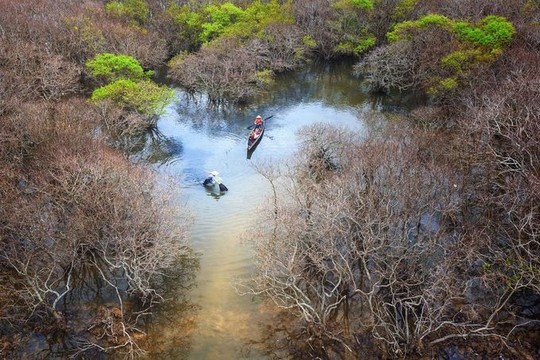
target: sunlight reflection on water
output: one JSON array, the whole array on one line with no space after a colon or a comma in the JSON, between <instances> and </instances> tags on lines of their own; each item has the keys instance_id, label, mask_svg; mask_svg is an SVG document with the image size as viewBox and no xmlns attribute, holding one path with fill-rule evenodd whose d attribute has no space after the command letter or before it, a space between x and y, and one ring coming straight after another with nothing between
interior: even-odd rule
<instances>
[{"instance_id":1,"label":"sunlight reflection on water","mask_svg":"<svg viewBox=\"0 0 540 360\"><path fill-rule=\"evenodd\" d=\"M148 157L163 176L171 175L178 179L178 186L183 188L182 201L195 212L196 221L193 226L191 242L201 256L196 288L191 292L191 300L201 308L193 318L194 328L186 329L172 322L171 328L161 329L172 338L191 333L191 347L184 356L188 359L238 359L245 350L244 345L259 336L258 322L264 315L256 298L238 296L231 284L236 277L247 277L253 270L253 261L249 248L241 240L243 233L257 222L252 213L266 201L269 186L251 164L271 160L283 162L296 151L296 133L301 127L319 122L329 123L349 128L362 133L364 129L363 114L373 106L366 94L361 91L361 82L350 75L350 68L328 69L322 67L278 80L272 92L263 96L255 103L243 108L213 109L206 108L203 97L197 102L189 101L183 92L177 90L177 100L168 107L167 112L157 124L164 139L163 148L155 150L154 157ZM263 117L274 115L266 124L265 136L250 160L246 159L247 128L259 112ZM230 190L225 193L209 193L202 185L203 179L213 170L219 171L224 183ZM172 358L163 350L153 349L152 358ZM263 357L251 348L249 358Z\"/></svg>"}]
</instances>

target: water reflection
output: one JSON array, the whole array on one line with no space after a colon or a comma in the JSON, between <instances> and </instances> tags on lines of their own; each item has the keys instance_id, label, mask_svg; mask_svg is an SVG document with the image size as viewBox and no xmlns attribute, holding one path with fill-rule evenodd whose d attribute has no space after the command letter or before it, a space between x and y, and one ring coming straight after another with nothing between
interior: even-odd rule
<instances>
[{"instance_id":1,"label":"water reflection","mask_svg":"<svg viewBox=\"0 0 540 360\"><path fill-rule=\"evenodd\" d=\"M192 232L192 242L196 250L201 253L200 268L196 278L197 286L189 294L189 302L201 307L186 319L175 318L175 304L163 318L174 317L173 321L158 319L152 338L159 338L158 344L150 349L151 359L181 358L192 359L209 359L272 358L271 353L261 347L268 335L260 324L272 318L259 299L239 296L233 289L234 278L249 278L254 268L251 250L241 239L246 230L258 222L253 215L255 209L263 205L270 190L269 184L255 169L253 165L268 161L284 162L296 151L296 133L304 126L320 122L342 126L362 134L366 128L366 114L370 112L375 101L377 109L398 108L382 99L374 100L363 91L361 81L352 76L351 64L316 64L310 69L280 76L270 90L248 105L237 107L209 107L204 96L192 97L178 90L175 102L168 107L167 112L158 122L159 135L150 141L142 152L163 176L175 176L183 190L182 201L195 212L196 219ZM248 128L257 114L274 117L266 123L264 138L253 151L246 153ZM219 171L229 189L226 194L201 186L205 176L212 170ZM190 334L191 344L184 346L182 340L186 333Z\"/></svg>"},{"instance_id":2,"label":"water reflection","mask_svg":"<svg viewBox=\"0 0 540 360\"><path fill-rule=\"evenodd\" d=\"M226 194L226 192L225 191L221 191L219 187L218 186L214 186L212 187L205 187L205 189L207 196L209 196L215 199L215 200L219 200L220 198Z\"/></svg>"},{"instance_id":3,"label":"water reflection","mask_svg":"<svg viewBox=\"0 0 540 360\"><path fill-rule=\"evenodd\" d=\"M157 128L152 130L147 139L145 151L140 153L148 163L162 163L172 158L177 159L182 158L183 148L183 144L177 139L173 137L167 137Z\"/></svg>"},{"instance_id":4,"label":"water reflection","mask_svg":"<svg viewBox=\"0 0 540 360\"><path fill-rule=\"evenodd\" d=\"M143 344L144 348L151 350L148 358L171 359L187 359L192 346L195 333L197 315L201 307L190 300L189 292L195 287L195 272L199 267L199 261L200 255L192 254L180 260L179 266L175 268L177 272L169 273L162 286L169 289L167 299L154 310L151 318L146 323L144 329L149 335ZM177 329L182 329L181 333Z\"/></svg>"},{"instance_id":5,"label":"water reflection","mask_svg":"<svg viewBox=\"0 0 540 360\"><path fill-rule=\"evenodd\" d=\"M250 160L258 145L257 143L255 146L248 150L247 149L246 159Z\"/></svg>"}]
</instances>

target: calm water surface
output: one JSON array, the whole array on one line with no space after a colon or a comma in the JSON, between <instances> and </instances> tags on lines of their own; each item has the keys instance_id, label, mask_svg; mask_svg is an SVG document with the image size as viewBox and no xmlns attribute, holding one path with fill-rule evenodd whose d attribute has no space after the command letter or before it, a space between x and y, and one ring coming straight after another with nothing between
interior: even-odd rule
<instances>
[{"instance_id":1,"label":"calm water surface","mask_svg":"<svg viewBox=\"0 0 540 360\"><path fill-rule=\"evenodd\" d=\"M193 210L195 218L191 236L192 245L200 255L200 268L197 274L196 287L189 292L189 301L196 306L190 311L171 308L150 334L154 344L149 354L152 359L251 359L264 358L250 343L258 341L259 322L265 315L260 306L260 300L247 296L238 296L233 287L235 278L249 276L253 270L253 263L249 247L241 240L245 231L256 224L254 210L264 204L270 186L256 171L253 164L269 161L287 161L296 149L296 133L301 127L320 122L344 126L361 133L367 128L363 118L371 110L399 110L402 106L388 98L376 98L368 96L360 80L351 76L351 64L315 65L308 70L279 77L272 90L248 106L223 109L208 108L204 97L190 99L178 89L176 98L158 122L159 135L146 147L141 156L153 164L163 176L173 176L182 189L181 202ZM274 116L267 121L265 136L249 160L246 156L247 128L258 113L265 117ZM218 170L228 190L225 194L206 190L201 184L208 172Z\"/></svg>"}]
</instances>

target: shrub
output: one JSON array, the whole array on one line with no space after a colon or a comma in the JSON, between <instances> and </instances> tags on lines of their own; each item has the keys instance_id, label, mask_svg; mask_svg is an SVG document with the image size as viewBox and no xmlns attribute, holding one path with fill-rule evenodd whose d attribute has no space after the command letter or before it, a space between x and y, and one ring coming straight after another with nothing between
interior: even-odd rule
<instances>
[{"instance_id":1,"label":"shrub","mask_svg":"<svg viewBox=\"0 0 540 360\"><path fill-rule=\"evenodd\" d=\"M201 36L203 19L200 13L191 10L191 9L188 5L180 6L172 3L166 10L166 14L170 17L176 26L178 27L176 35L178 38L182 39L184 49L196 50L202 43Z\"/></svg>"},{"instance_id":2,"label":"shrub","mask_svg":"<svg viewBox=\"0 0 540 360\"><path fill-rule=\"evenodd\" d=\"M148 5L145 0L125 0L121 1L112 1L106 4L105 7L106 11L115 16L122 17L126 17L135 21L140 24L144 24L148 19L150 15L150 11Z\"/></svg>"},{"instance_id":3,"label":"shrub","mask_svg":"<svg viewBox=\"0 0 540 360\"><path fill-rule=\"evenodd\" d=\"M472 69L476 69L494 62L503 52L505 48L511 41L516 32L513 25L503 17L490 15L485 17L475 25L465 21L455 20L439 14L428 14L414 21L406 21L396 24L391 32L387 33L387 39L393 43L406 40L411 41L418 39L417 43L425 47L425 51L417 50L428 55L423 58L420 54L421 65L425 68L427 82L423 85L431 95L440 95L457 88L463 79L470 78ZM437 33L445 32L449 38L450 43L439 43L437 48L428 48L436 44L435 38ZM438 66L433 66L434 62Z\"/></svg>"},{"instance_id":4,"label":"shrub","mask_svg":"<svg viewBox=\"0 0 540 360\"><path fill-rule=\"evenodd\" d=\"M457 88L459 84L458 79L454 77L449 77L438 80L434 86L428 89L428 94L433 96L437 96L441 93L447 93Z\"/></svg>"},{"instance_id":5,"label":"shrub","mask_svg":"<svg viewBox=\"0 0 540 360\"><path fill-rule=\"evenodd\" d=\"M239 20L244 12L243 10L231 3L228 2L221 5L210 5L205 8L204 11L207 21L202 24L202 30L200 37L202 42L208 42L224 33L226 29Z\"/></svg>"},{"instance_id":6,"label":"shrub","mask_svg":"<svg viewBox=\"0 0 540 360\"><path fill-rule=\"evenodd\" d=\"M484 18L477 27L471 25L465 22L456 22L453 27L454 30L460 38L477 46L482 46L491 49L496 49L501 48L509 44L516 32L514 26L503 17L491 15Z\"/></svg>"},{"instance_id":7,"label":"shrub","mask_svg":"<svg viewBox=\"0 0 540 360\"><path fill-rule=\"evenodd\" d=\"M410 30L415 29L420 29L425 28L430 26L434 26L444 28L451 28L451 20L445 16L437 14L428 14L419 19L415 21L404 21L395 25L393 30L387 34L388 40L392 42L401 40L406 39L408 35Z\"/></svg>"},{"instance_id":8,"label":"shrub","mask_svg":"<svg viewBox=\"0 0 540 360\"><path fill-rule=\"evenodd\" d=\"M131 56L127 55L117 55L108 53L98 55L93 59L86 62L86 67L90 70L93 77L104 80L108 82L124 78L135 80L149 79L153 75L153 71L145 71L137 60Z\"/></svg>"},{"instance_id":9,"label":"shrub","mask_svg":"<svg viewBox=\"0 0 540 360\"><path fill-rule=\"evenodd\" d=\"M414 8L418 2L418 0L400 0L396 5L394 9L392 18L394 19L398 19L399 20L407 18Z\"/></svg>"},{"instance_id":10,"label":"shrub","mask_svg":"<svg viewBox=\"0 0 540 360\"><path fill-rule=\"evenodd\" d=\"M92 94L91 99L94 103L106 100L111 100L120 107L136 111L145 115L152 116L160 114L169 101L172 99L173 91L165 86L161 86L149 80L137 81L129 79L119 79L111 83L96 89Z\"/></svg>"},{"instance_id":11,"label":"shrub","mask_svg":"<svg viewBox=\"0 0 540 360\"><path fill-rule=\"evenodd\" d=\"M337 2L336 2L335 6L337 6L341 8L349 8L363 10L372 10L374 7L374 2L371 0L341 0Z\"/></svg>"},{"instance_id":12,"label":"shrub","mask_svg":"<svg viewBox=\"0 0 540 360\"><path fill-rule=\"evenodd\" d=\"M348 41L350 42L343 42L337 45L337 49L340 53L351 54L358 56L367 50L371 48L376 45L376 38L373 36L367 36L366 38L360 39L356 42Z\"/></svg>"},{"instance_id":13,"label":"shrub","mask_svg":"<svg viewBox=\"0 0 540 360\"><path fill-rule=\"evenodd\" d=\"M516 32L514 26L504 18L499 16L487 16L481 20L477 26L464 21L454 21L443 15L437 14L428 14L415 21L406 21L396 24L393 30L387 34L387 38L391 41L398 41L407 37L411 29L423 29L432 26L438 27L454 33L460 40L470 43L474 46L480 46L489 48L490 50L504 47L509 44Z\"/></svg>"},{"instance_id":14,"label":"shrub","mask_svg":"<svg viewBox=\"0 0 540 360\"><path fill-rule=\"evenodd\" d=\"M372 10L374 6L374 4L372 0L350 0L352 4L356 7L360 9L367 10Z\"/></svg>"}]
</instances>

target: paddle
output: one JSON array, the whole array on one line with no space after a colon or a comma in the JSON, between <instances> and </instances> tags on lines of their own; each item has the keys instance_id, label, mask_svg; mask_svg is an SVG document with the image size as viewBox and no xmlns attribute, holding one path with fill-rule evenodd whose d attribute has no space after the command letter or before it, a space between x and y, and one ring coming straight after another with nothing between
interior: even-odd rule
<instances>
[{"instance_id":1,"label":"paddle","mask_svg":"<svg viewBox=\"0 0 540 360\"><path fill-rule=\"evenodd\" d=\"M247 129L252 130L255 126L255 124L253 124L249 126L248 125ZM275 115L272 115L268 117L264 119L262 120L265 121L273 117Z\"/></svg>"}]
</instances>

